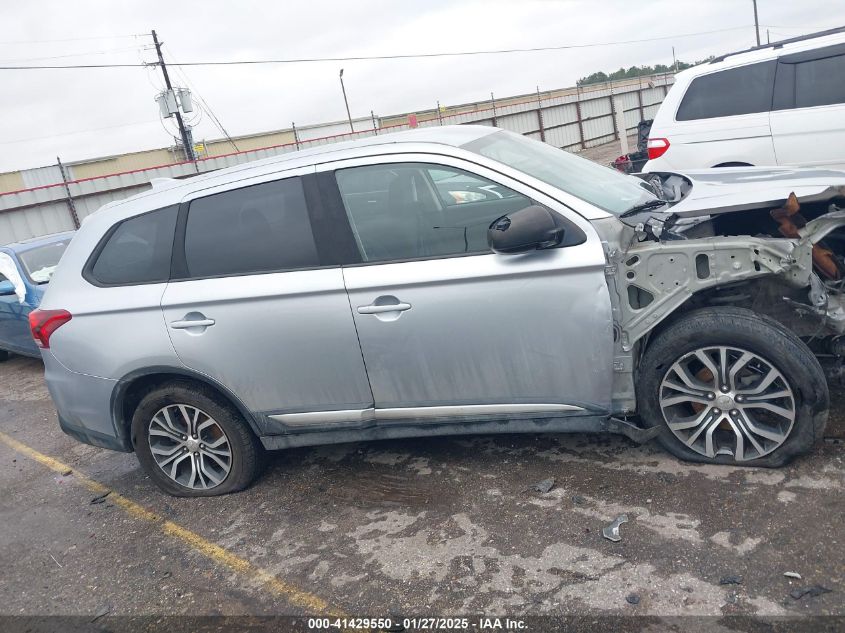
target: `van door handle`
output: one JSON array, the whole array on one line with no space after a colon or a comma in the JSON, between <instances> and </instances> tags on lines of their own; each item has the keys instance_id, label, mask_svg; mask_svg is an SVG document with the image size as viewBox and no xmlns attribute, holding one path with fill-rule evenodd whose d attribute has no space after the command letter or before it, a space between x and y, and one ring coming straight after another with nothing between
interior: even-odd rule
<instances>
[{"instance_id":1,"label":"van door handle","mask_svg":"<svg viewBox=\"0 0 845 633\"><path fill-rule=\"evenodd\" d=\"M411 304L405 303L397 303L393 304L374 304L363 306L359 306L357 310L359 314L377 314L391 312L402 312L411 309Z\"/></svg>"},{"instance_id":2,"label":"van door handle","mask_svg":"<svg viewBox=\"0 0 845 633\"><path fill-rule=\"evenodd\" d=\"M170 322L170 327L173 329L183 329L214 326L215 322L215 319L202 318L204 319L188 319L178 320Z\"/></svg>"}]
</instances>

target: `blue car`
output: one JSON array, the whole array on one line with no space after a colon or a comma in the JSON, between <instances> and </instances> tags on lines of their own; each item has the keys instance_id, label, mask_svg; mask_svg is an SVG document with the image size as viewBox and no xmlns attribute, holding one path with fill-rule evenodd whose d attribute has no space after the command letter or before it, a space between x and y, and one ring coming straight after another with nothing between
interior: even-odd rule
<instances>
[{"instance_id":1,"label":"blue car","mask_svg":"<svg viewBox=\"0 0 845 633\"><path fill-rule=\"evenodd\" d=\"M63 232L6 245L0 247L0 360L7 360L10 353L40 358L40 352L31 335L28 318L31 311L38 307L52 275L74 232Z\"/></svg>"}]
</instances>

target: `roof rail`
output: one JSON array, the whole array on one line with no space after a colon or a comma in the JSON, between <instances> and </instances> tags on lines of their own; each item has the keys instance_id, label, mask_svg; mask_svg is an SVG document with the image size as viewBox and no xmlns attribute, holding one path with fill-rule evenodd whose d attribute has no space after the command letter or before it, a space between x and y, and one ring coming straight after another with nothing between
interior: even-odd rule
<instances>
[{"instance_id":1,"label":"roof rail","mask_svg":"<svg viewBox=\"0 0 845 633\"><path fill-rule=\"evenodd\" d=\"M841 26L835 28L808 34L753 47L743 50L725 54L714 58L709 63L715 63L720 62L728 57L758 50L770 48L779 48L786 44L788 44L840 33L845 33L845 26Z\"/></svg>"}]
</instances>

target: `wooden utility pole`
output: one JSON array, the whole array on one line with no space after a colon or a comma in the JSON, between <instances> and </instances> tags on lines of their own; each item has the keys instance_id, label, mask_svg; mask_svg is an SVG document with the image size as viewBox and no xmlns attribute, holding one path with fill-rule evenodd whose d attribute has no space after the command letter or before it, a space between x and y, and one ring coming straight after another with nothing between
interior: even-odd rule
<instances>
[{"instance_id":1,"label":"wooden utility pole","mask_svg":"<svg viewBox=\"0 0 845 633\"><path fill-rule=\"evenodd\" d=\"M180 111L178 105L175 114L181 136L186 160L191 161L195 160L192 145L190 141L188 131L185 125ZM160 67L162 71L168 93L172 93L172 86L167 69L166 65L164 61L161 49L161 45L157 37L156 31L152 29L152 35L158 58Z\"/></svg>"}]
</instances>

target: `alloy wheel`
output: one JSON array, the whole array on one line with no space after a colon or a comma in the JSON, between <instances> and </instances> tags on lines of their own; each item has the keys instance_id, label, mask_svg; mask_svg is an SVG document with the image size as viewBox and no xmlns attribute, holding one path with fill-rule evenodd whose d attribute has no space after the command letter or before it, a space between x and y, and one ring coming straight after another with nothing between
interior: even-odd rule
<instances>
[{"instance_id":1,"label":"alloy wheel","mask_svg":"<svg viewBox=\"0 0 845 633\"><path fill-rule=\"evenodd\" d=\"M222 427L210 415L195 407L184 404L172 404L162 408L151 418L148 429L149 443L152 455L157 465L170 479L183 486L193 489L211 489L221 484L230 473L232 465L232 452L229 440Z\"/></svg>"},{"instance_id":2,"label":"alloy wheel","mask_svg":"<svg viewBox=\"0 0 845 633\"><path fill-rule=\"evenodd\" d=\"M673 434L691 450L710 458L725 454L738 461L754 460L768 454L780 447L788 437L796 419L796 405L793 390L781 372L760 355L735 347L720 346L700 348L684 355L668 369L659 387L659 404L665 420Z\"/></svg>"}]
</instances>

